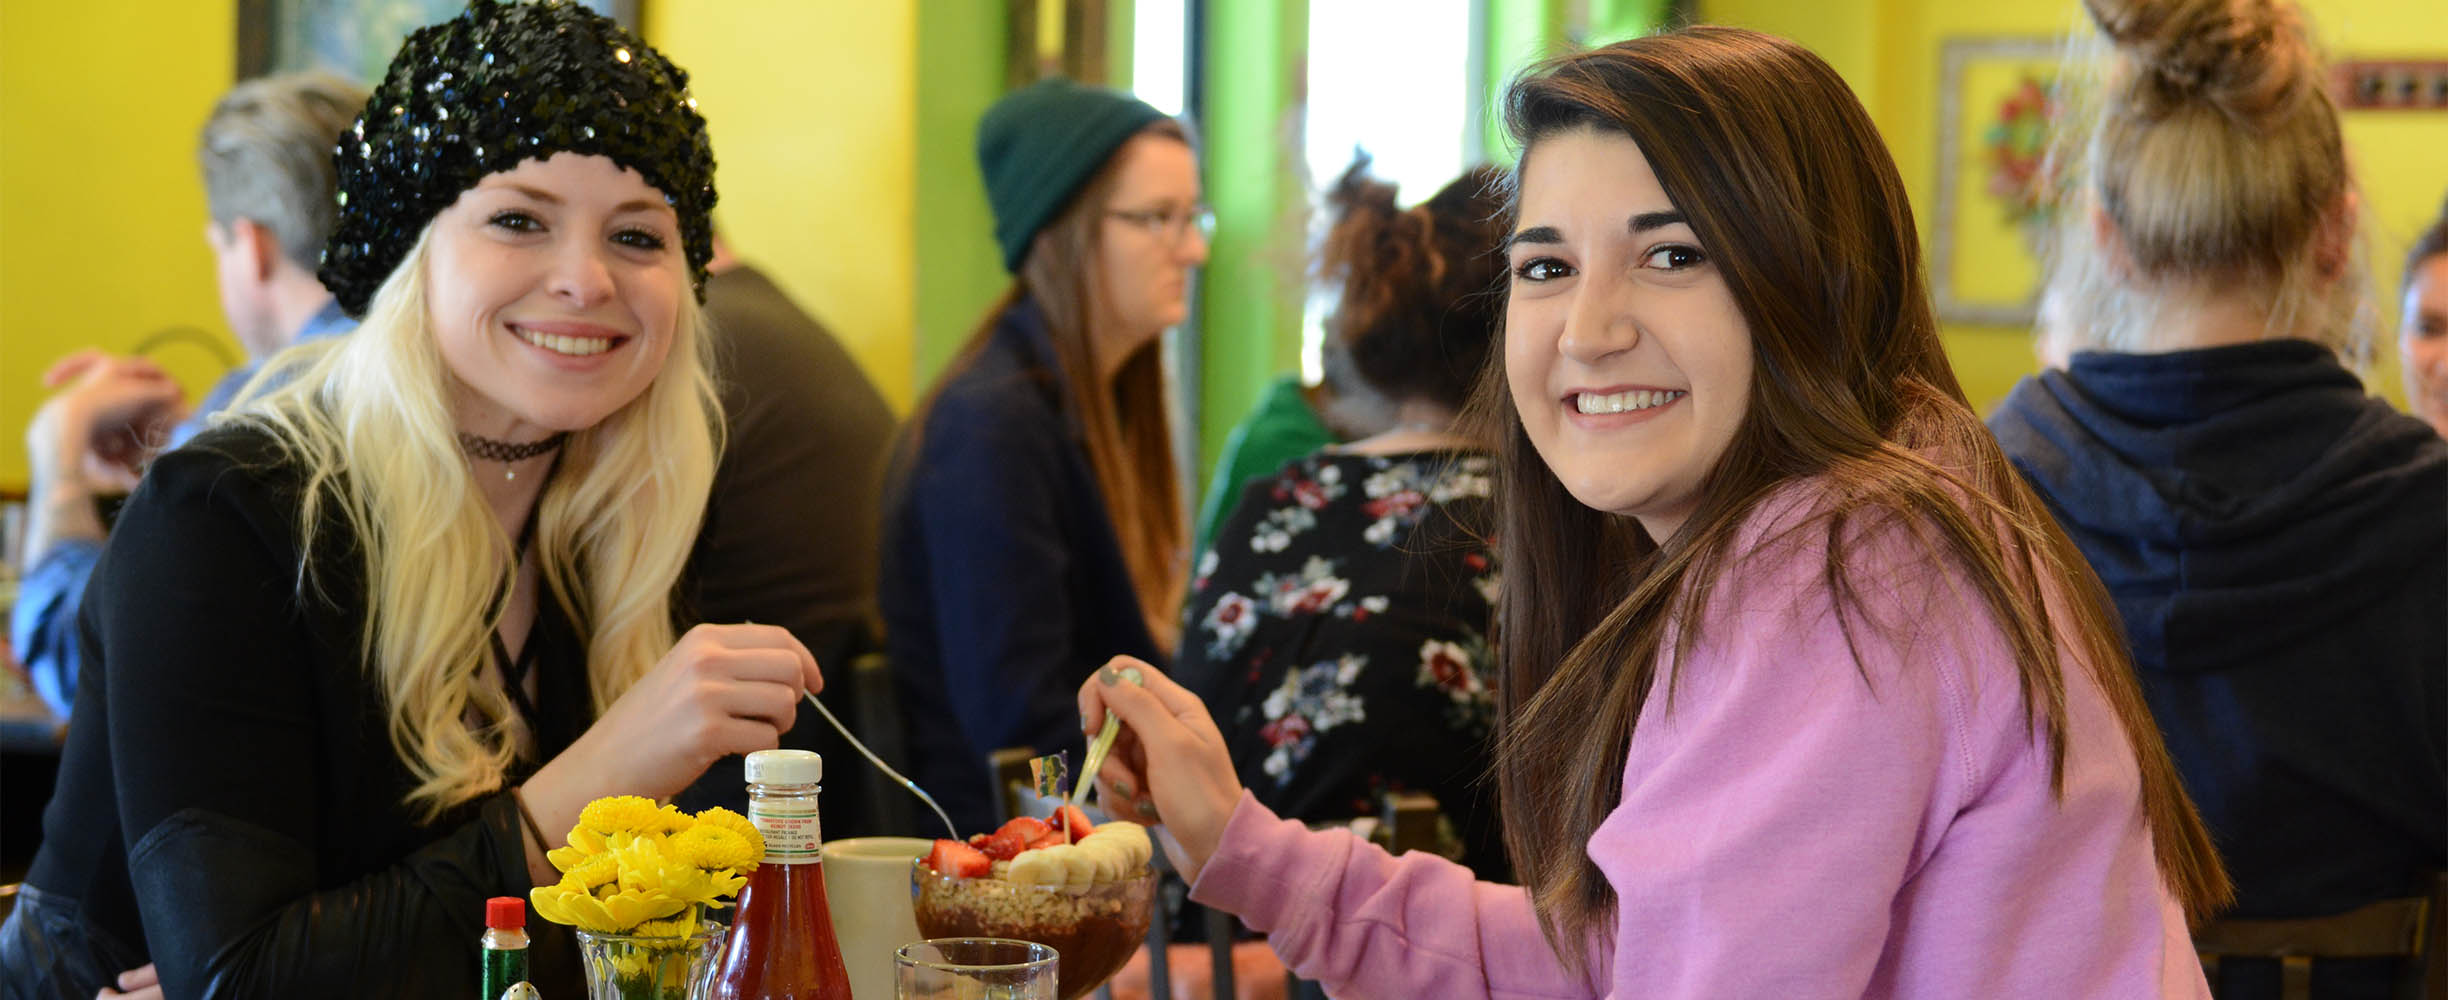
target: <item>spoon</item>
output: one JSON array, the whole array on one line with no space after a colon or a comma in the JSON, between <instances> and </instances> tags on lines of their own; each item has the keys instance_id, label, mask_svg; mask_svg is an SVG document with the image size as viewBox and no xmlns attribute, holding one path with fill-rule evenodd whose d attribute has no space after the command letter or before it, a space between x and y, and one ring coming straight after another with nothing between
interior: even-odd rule
<instances>
[{"instance_id":1,"label":"spoon","mask_svg":"<svg viewBox=\"0 0 2448 1000\"><path fill-rule=\"evenodd\" d=\"M846 741L875 767L902 787L926 803L945 824L949 839L962 840L955 826L934 798L910 779L904 776L888 765L851 732L811 691L804 696Z\"/></svg>"},{"instance_id":2,"label":"spoon","mask_svg":"<svg viewBox=\"0 0 2448 1000\"><path fill-rule=\"evenodd\" d=\"M1066 805L1078 806L1086 788L1094 782L1122 727L1122 723L1114 712L1108 709L1105 714L1104 723L1084 757L1083 768L1068 797ZM1144 685L1144 675L1137 667L1123 669L1118 676L1124 682L1136 685Z\"/></svg>"}]
</instances>

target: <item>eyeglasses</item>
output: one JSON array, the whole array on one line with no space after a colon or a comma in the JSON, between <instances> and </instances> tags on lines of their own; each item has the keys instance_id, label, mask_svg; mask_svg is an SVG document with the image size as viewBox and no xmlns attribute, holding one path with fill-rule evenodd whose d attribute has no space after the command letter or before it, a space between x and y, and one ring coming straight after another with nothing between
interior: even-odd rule
<instances>
[{"instance_id":1,"label":"eyeglasses","mask_svg":"<svg viewBox=\"0 0 2448 1000\"><path fill-rule=\"evenodd\" d=\"M1196 205L1185 211L1170 208L1128 211L1110 210L1106 213L1109 217L1136 227L1155 237L1174 243L1182 242L1194 227L1202 240L1211 239L1214 232L1214 215L1210 206Z\"/></svg>"}]
</instances>

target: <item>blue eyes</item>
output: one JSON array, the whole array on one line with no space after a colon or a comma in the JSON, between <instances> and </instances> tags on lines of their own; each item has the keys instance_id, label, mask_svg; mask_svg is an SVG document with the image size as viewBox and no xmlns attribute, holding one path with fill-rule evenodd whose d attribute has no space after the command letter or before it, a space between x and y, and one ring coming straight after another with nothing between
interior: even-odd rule
<instances>
[{"instance_id":1,"label":"blue eyes","mask_svg":"<svg viewBox=\"0 0 2448 1000\"><path fill-rule=\"evenodd\" d=\"M502 210L490 216L487 224L513 233L532 234L545 232L544 224L532 214L518 210ZM610 238L615 242L633 249L650 252L660 252L668 246L668 241L660 234L644 228L631 227L617 231Z\"/></svg>"}]
</instances>

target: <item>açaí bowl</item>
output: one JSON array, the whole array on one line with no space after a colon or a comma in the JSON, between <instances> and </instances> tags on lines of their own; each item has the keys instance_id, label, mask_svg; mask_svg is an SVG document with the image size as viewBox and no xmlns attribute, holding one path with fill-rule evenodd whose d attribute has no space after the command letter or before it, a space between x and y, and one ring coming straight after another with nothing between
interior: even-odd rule
<instances>
[{"instance_id":1,"label":"a\u00e7a\u00ed bowl","mask_svg":"<svg viewBox=\"0 0 2448 1000\"><path fill-rule=\"evenodd\" d=\"M917 927L926 938L995 937L1032 941L1054 948L1058 955L1058 989L1061 1000L1076 1000L1105 982L1126 964L1144 940L1151 917L1156 881L1152 870L1145 867L1120 880L1076 888L1027 885L990 877L958 878L937 873L922 859L912 861L912 901Z\"/></svg>"}]
</instances>

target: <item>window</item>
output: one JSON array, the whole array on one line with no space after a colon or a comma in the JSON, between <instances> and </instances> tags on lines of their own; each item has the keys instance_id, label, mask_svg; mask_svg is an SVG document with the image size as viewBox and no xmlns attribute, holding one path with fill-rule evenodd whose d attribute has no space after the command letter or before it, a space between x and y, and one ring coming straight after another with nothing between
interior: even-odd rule
<instances>
[{"instance_id":1,"label":"window","mask_svg":"<svg viewBox=\"0 0 2448 1000\"><path fill-rule=\"evenodd\" d=\"M1349 166L1357 147L1372 155L1374 175L1398 185L1406 206L1424 200L1463 171L1475 149L1473 113L1476 40L1474 0L1310 0L1309 9L1305 159L1313 188L1323 190ZM1315 382L1320 375L1321 324L1332 298L1312 292L1304 316L1301 361L1304 381ZM1328 220L1319 218L1319 233Z\"/></svg>"}]
</instances>

